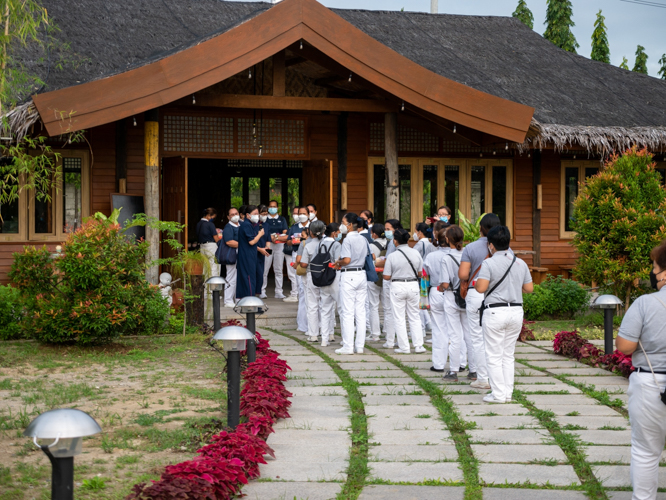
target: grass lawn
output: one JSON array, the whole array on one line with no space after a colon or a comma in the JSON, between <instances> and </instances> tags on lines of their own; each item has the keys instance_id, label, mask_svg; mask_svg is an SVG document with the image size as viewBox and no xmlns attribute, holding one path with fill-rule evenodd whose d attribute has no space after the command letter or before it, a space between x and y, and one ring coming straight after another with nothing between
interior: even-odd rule
<instances>
[{"instance_id":1,"label":"grass lawn","mask_svg":"<svg viewBox=\"0 0 666 500\"><path fill-rule=\"evenodd\" d=\"M158 478L165 465L181 462L194 456L197 449L226 424L226 377L224 359L207 345L204 335L195 334L125 339L106 346L88 348L43 346L34 342L5 342L0 345L0 500L50 499L50 462L29 438L22 437L23 430L36 415L52 408L74 407L90 413L104 430L102 434L83 439L83 453L75 458L75 499L122 499L129 493L133 484Z\"/></svg>"},{"instance_id":2,"label":"grass lawn","mask_svg":"<svg viewBox=\"0 0 666 500\"><path fill-rule=\"evenodd\" d=\"M553 340L556 334L562 331L570 331L577 330L581 336L589 340L604 338L603 317L600 313L594 313L567 320L553 320L537 321L532 324L528 325L534 332L536 340ZM614 319L614 338L616 334L622 318L616 316Z\"/></svg>"}]
</instances>

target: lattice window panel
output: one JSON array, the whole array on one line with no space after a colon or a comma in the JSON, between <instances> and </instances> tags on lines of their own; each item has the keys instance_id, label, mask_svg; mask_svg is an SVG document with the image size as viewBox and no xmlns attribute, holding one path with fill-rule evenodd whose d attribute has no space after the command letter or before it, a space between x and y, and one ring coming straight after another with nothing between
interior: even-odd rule
<instances>
[{"instance_id":1,"label":"lattice window panel","mask_svg":"<svg viewBox=\"0 0 666 500\"><path fill-rule=\"evenodd\" d=\"M385 146L384 129L384 123L370 123L370 151L383 151Z\"/></svg>"},{"instance_id":2,"label":"lattice window panel","mask_svg":"<svg viewBox=\"0 0 666 500\"><path fill-rule=\"evenodd\" d=\"M469 145L463 142L451 141L443 140L443 151L446 153L488 153L492 154L494 148L490 147L482 147L484 148ZM501 151L502 153L505 151Z\"/></svg>"},{"instance_id":3,"label":"lattice window panel","mask_svg":"<svg viewBox=\"0 0 666 500\"><path fill-rule=\"evenodd\" d=\"M439 153L439 137L408 127L398 125L397 147L399 152L428 152ZM370 123L370 151L383 151L385 142L384 131L384 123Z\"/></svg>"},{"instance_id":4,"label":"lattice window panel","mask_svg":"<svg viewBox=\"0 0 666 500\"><path fill-rule=\"evenodd\" d=\"M62 157L63 169L65 173L69 172L80 173L82 166L82 159L75 157Z\"/></svg>"},{"instance_id":5,"label":"lattice window panel","mask_svg":"<svg viewBox=\"0 0 666 500\"><path fill-rule=\"evenodd\" d=\"M190 116L168 115L164 117L163 136L163 146L165 152L217 153L234 153L234 122L233 118L202 116Z\"/></svg>"},{"instance_id":6,"label":"lattice window panel","mask_svg":"<svg viewBox=\"0 0 666 500\"><path fill-rule=\"evenodd\" d=\"M285 168L303 168L303 162L298 160L261 160L239 159L229 159L227 162L228 167L232 169L235 168Z\"/></svg>"},{"instance_id":7,"label":"lattice window panel","mask_svg":"<svg viewBox=\"0 0 666 500\"><path fill-rule=\"evenodd\" d=\"M241 118L238 121L238 153L247 153L254 154L258 153L259 144L263 145L263 155L306 155L306 148L305 119L265 119L256 121L258 139L255 143L253 136L253 120Z\"/></svg>"}]
</instances>

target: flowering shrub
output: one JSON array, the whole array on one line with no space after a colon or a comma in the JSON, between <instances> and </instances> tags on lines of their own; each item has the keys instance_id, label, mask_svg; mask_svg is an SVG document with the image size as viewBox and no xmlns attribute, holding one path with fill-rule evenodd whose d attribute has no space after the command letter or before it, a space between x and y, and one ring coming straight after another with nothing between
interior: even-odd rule
<instances>
[{"instance_id":1,"label":"flowering shrub","mask_svg":"<svg viewBox=\"0 0 666 500\"><path fill-rule=\"evenodd\" d=\"M523 322L519 336L519 340L525 342L523 341L535 340L534 331L527 325L535 323L533 321L529 321L523 320Z\"/></svg>"},{"instance_id":2,"label":"flowering shrub","mask_svg":"<svg viewBox=\"0 0 666 500\"><path fill-rule=\"evenodd\" d=\"M553 344L555 353L570 357L589 365L604 368L612 372L628 377L634 370L630 356L625 355L617 350L610 354L604 355L602 351L582 337L575 331L571 332L563 331L556 334Z\"/></svg>"}]
</instances>

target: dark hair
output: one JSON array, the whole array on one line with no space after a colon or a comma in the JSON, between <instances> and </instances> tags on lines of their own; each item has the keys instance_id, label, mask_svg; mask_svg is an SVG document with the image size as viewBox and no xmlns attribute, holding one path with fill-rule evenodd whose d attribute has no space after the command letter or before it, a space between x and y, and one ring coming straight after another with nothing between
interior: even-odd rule
<instances>
[{"instance_id":1,"label":"dark hair","mask_svg":"<svg viewBox=\"0 0 666 500\"><path fill-rule=\"evenodd\" d=\"M230 211L233 210L238 210L234 207L230 207L227 212L227 215L229 215Z\"/></svg>"},{"instance_id":2,"label":"dark hair","mask_svg":"<svg viewBox=\"0 0 666 500\"><path fill-rule=\"evenodd\" d=\"M666 239L657 246L652 249L650 253L650 259L656 263L662 270L666 270Z\"/></svg>"},{"instance_id":3,"label":"dark hair","mask_svg":"<svg viewBox=\"0 0 666 500\"><path fill-rule=\"evenodd\" d=\"M253 211L258 209L258 207L254 205L249 205L245 206L245 214L251 214Z\"/></svg>"},{"instance_id":4,"label":"dark hair","mask_svg":"<svg viewBox=\"0 0 666 500\"><path fill-rule=\"evenodd\" d=\"M312 236L321 240L326 228L326 225L321 221L318 220L313 222L310 226L310 233Z\"/></svg>"},{"instance_id":5,"label":"dark hair","mask_svg":"<svg viewBox=\"0 0 666 500\"><path fill-rule=\"evenodd\" d=\"M294 206L291 210L293 214L294 209L295 210L298 212L299 211L301 207L297 205L298 206Z\"/></svg>"},{"instance_id":6,"label":"dark hair","mask_svg":"<svg viewBox=\"0 0 666 500\"><path fill-rule=\"evenodd\" d=\"M406 244L409 242L410 237L409 232L404 229L400 228L401 229L396 229L394 233L394 240L396 240L397 241L399 245Z\"/></svg>"},{"instance_id":7,"label":"dark hair","mask_svg":"<svg viewBox=\"0 0 666 500\"><path fill-rule=\"evenodd\" d=\"M376 235L381 238L381 237L385 237L385 228L383 224L376 223L374 223L371 229L372 233Z\"/></svg>"},{"instance_id":8,"label":"dark hair","mask_svg":"<svg viewBox=\"0 0 666 500\"><path fill-rule=\"evenodd\" d=\"M373 213L369 210L366 209L361 212L360 215L364 215L369 219L367 220L372 220L374 223L374 217Z\"/></svg>"},{"instance_id":9,"label":"dark hair","mask_svg":"<svg viewBox=\"0 0 666 500\"><path fill-rule=\"evenodd\" d=\"M490 229L487 234L488 242L494 245L496 251L501 251L509 249L511 236L509 228L506 226L495 226Z\"/></svg>"},{"instance_id":10,"label":"dark hair","mask_svg":"<svg viewBox=\"0 0 666 500\"><path fill-rule=\"evenodd\" d=\"M325 232L325 236L330 237L333 233L338 231L340 226L341 225L335 222L334 222L327 224Z\"/></svg>"},{"instance_id":11,"label":"dark hair","mask_svg":"<svg viewBox=\"0 0 666 500\"><path fill-rule=\"evenodd\" d=\"M464 237L464 232L459 226L455 225L451 225L445 230L447 231L440 233L448 239L448 243L455 246L456 250L462 250Z\"/></svg>"},{"instance_id":12,"label":"dark hair","mask_svg":"<svg viewBox=\"0 0 666 500\"><path fill-rule=\"evenodd\" d=\"M256 208L258 209L260 213L269 211L268 210L268 207L266 205L262 204L261 204Z\"/></svg>"},{"instance_id":13,"label":"dark hair","mask_svg":"<svg viewBox=\"0 0 666 500\"><path fill-rule=\"evenodd\" d=\"M452 214L451 209L447 206L440 206L437 211L444 209L447 210L447 211L450 217Z\"/></svg>"},{"instance_id":14,"label":"dark hair","mask_svg":"<svg viewBox=\"0 0 666 500\"><path fill-rule=\"evenodd\" d=\"M269 206L271 203L275 203L279 208L279 205L277 201L278 200L273 200L275 199L271 200L270 200L268 204Z\"/></svg>"},{"instance_id":15,"label":"dark hair","mask_svg":"<svg viewBox=\"0 0 666 500\"><path fill-rule=\"evenodd\" d=\"M311 207L315 210L313 211L317 211L317 208L315 204L314 203L310 203L305 206L306 207L304 208Z\"/></svg>"},{"instance_id":16,"label":"dark hair","mask_svg":"<svg viewBox=\"0 0 666 500\"><path fill-rule=\"evenodd\" d=\"M391 225L392 226L394 230L400 229L404 229L403 228L399 220L395 219L389 219L385 221L385 225L387 223Z\"/></svg>"},{"instance_id":17,"label":"dark hair","mask_svg":"<svg viewBox=\"0 0 666 500\"><path fill-rule=\"evenodd\" d=\"M241 205L239 209L239 214L243 214L241 215L245 216L247 207L247 205Z\"/></svg>"},{"instance_id":18,"label":"dark hair","mask_svg":"<svg viewBox=\"0 0 666 500\"><path fill-rule=\"evenodd\" d=\"M427 234L429 227L425 222L421 222L416 224L415 229L416 232L420 232L424 234L424 235Z\"/></svg>"},{"instance_id":19,"label":"dark hair","mask_svg":"<svg viewBox=\"0 0 666 500\"><path fill-rule=\"evenodd\" d=\"M348 223L352 224L352 228L355 230L359 228L359 227L363 228L367 228L367 222L359 217L356 213L350 212L344 215L343 217Z\"/></svg>"},{"instance_id":20,"label":"dark hair","mask_svg":"<svg viewBox=\"0 0 666 500\"><path fill-rule=\"evenodd\" d=\"M494 227L500 226L501 222L498 216L489 212L488 214L484 215L480 222L480 231L482 235L487 236L490 230Z\"/></svg>"},{"instance_id":21,"label":"dark hair","mask_svg":"<svg viewBox=\"0 0 666 500\"><path fill-rule=\"evenodd\" d=\"M203 216L216 216L217 214L217 210L214 208L211 207L209 208L204 209L203 214Z\"/></svg>"}]
</instances>

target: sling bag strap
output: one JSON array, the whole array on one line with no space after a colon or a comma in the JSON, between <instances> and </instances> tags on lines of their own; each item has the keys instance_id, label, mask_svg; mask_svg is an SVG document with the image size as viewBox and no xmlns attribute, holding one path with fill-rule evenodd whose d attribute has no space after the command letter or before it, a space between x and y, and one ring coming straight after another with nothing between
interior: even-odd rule
<instances>
[{"instance_id":1,"label":"sling bag strap","mask_svg":"<svg viewBox=\"0 0 666 500\"><path fill-rule=\"evenodd\" d=\"M417 280L419 280L419 276L416 270L408 257L399 248L395 249L402 254L405 258L409 264L413 271Z\"/></svg>"},{"instance_id":2,"label":"sling bag strap","mask_svg":"<svg viewBox=\"0 0 666 500\"><path fill-rule=\"evenodd\" d=\"M460 264L452 254L447 254L455 263L458 267L459 268L460 268ZM451 285L453 284L452 282Z\"/></svg>"},{"instance_id":3,"label":"sling bag strap","mask_svg":"<svg viewBox=\"0 0 666 500\"><path fill-rule=\"evenodd\" d=\"M482 264L477 267L477 268L474 272L470 277L468 281L473 283L474 279L479 272L482 266ZM490 254L489 254L483 259L485 260L489 258L490 256Z\"/></svg>"},{"instance_id":4,"label":"sling bag strap","mask_svg":"<svg viewBox=\"0 0 666 500\"><path fill-rule=\"evenodd\" d=\"M492 294L505 279L508 275L512 267L516 260L516 255L514 255L511 263L507 270L500 280L494 285L492 289L485 294L484 301L488 298L488 296Z\"/></svg>"},{"instance_id":5,"label":"sling bag strap","mask_svg":"<svg viewBox=\"0 0 666 500\"><path fill-rule=\"evenodd\" d=\"M659 384L656 378L656 376L651 363L647 354L639 338L638 343L645 357L651 372L656 385L659 387ZM659 302L666 308L666 304L660 299L656 297Z\"/></svg>"},{"instance_id":6,"label":"sling bag strap","mask_svg":"<svg viewBox=\"0 0 666 500\"><path fill-rule=\"evenodd\" d=\"M382 246L379 242L375 241L374 240L371 244L377 247L380 251L380 252L385 250L386 248Z\"/></svg>"}]
</instances>

